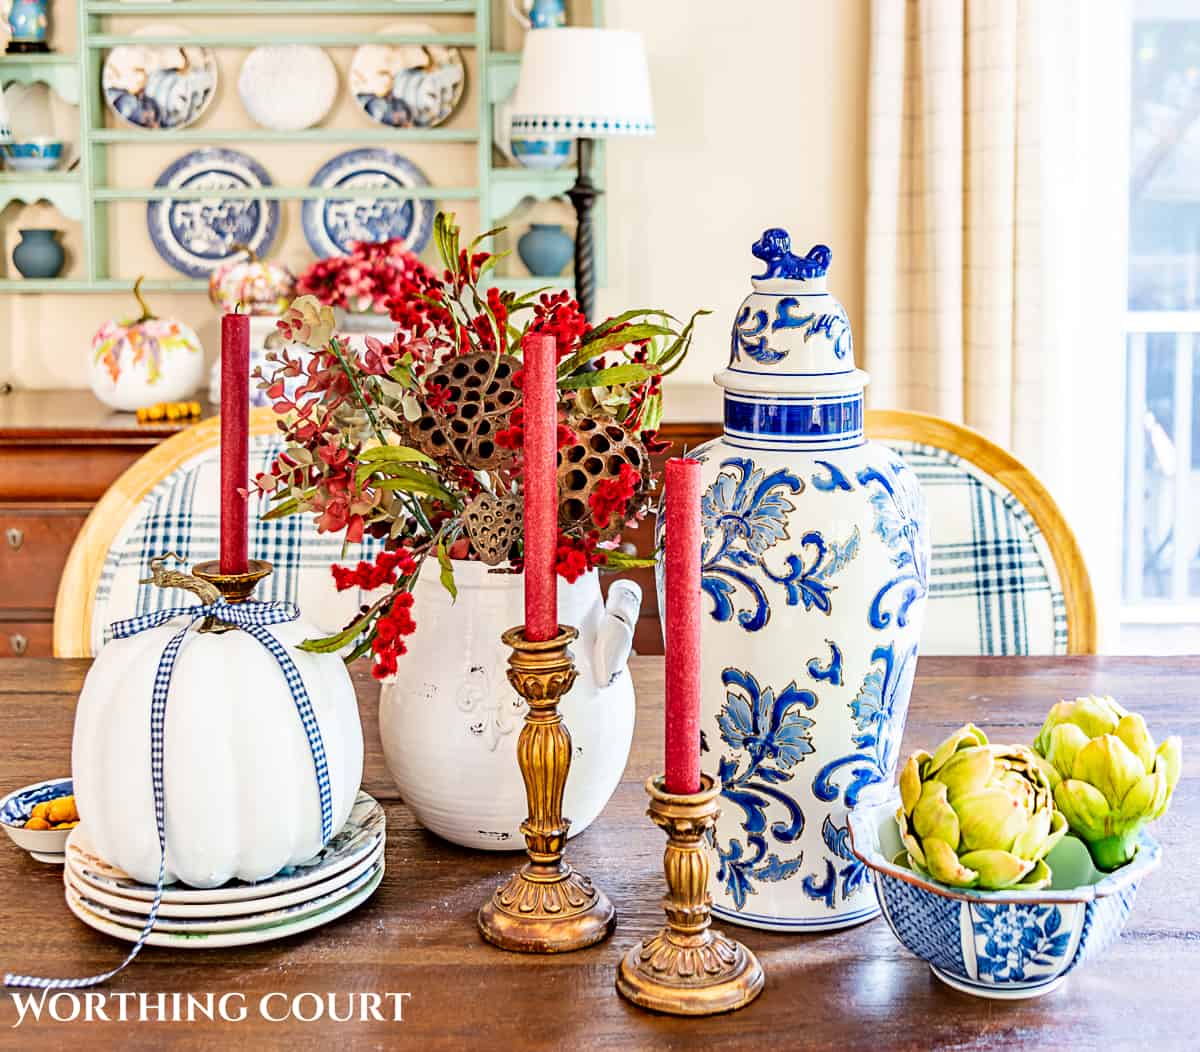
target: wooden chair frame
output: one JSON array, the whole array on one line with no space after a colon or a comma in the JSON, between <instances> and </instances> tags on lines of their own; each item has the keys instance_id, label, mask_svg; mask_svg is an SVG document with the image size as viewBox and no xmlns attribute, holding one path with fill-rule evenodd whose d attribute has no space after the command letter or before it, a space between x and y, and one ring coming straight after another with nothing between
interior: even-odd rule
<instances>
[{"instance_id":1,"label":"wooden chair frame","mask_svg":"<svg viewBox=\"0 0 1200 1052\"><path fill-rule=\"evenodd\" d=\"M134 463L117 479L91 511L72 546L59 585L54 612L53 647L55 657L91 657L91 632L95 598L108 551L117 534L152 488L164 478L197 455L218 446L220 434L220 417L213 417L180 431L148 452ZM268 406L250 410L250 430L252 436L275 433L277 416Z\"/></svg>"},{"instance_id":2,"label":"wooden chair frame","mask_svg":"<svg viewBox=\"0 0 1200 1052\"><path fill-rule=\"evenodd\" d=\"M959 456L996 480L1026 508L1044 537L1057 569L1064 595L1068 635L1067 654L1092 654L1096 652L1097 636L1095 601L1090 577L1075 535L1048 490L1027 467L1011 454L975 430L932 415L904 410L871 410L866 413L865 429L872 439L909 441L929 445Z\"/></svg>"},{"instance_id":3,"label":"wooden chair frame","mask_svg":"<svg viewBox=\"0 0 1200 1052\"><path fill-rule=\"evenodd\" d=\"M1066 608L1069 654L1090 654L1096 651L1096 611L1091 581L1076 537L1046 488L1021 461L973 429L928 414L899 410L871 410L866 413L866 430L872 439L909 441L931 445L959 456L999 482L1028 510L1044 537L1059 574ZM54 652L57 657L89 657L94 600L107 552L118 531L156 483L201 452L216 447L219 441L219 418L211 418L177 433L134 463L115 482L91 512L70 551L57 594L54 621ZM250 433L260 435L274 433L276 417L270 408L252 409Z\"/></svg>"}]
</instances>

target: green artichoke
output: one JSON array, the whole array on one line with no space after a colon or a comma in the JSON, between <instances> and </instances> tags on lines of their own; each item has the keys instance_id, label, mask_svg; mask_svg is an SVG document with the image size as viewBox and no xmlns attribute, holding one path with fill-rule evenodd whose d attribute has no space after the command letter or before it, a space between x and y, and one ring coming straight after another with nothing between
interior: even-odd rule
<instances>
[{"instance_id":1,"label":"green artichoke","mask_svg":"<svg viewBox=\"0 0 1200 1052\"><path fill-rule=\"evenodd\" d=\"M1137 850L1137 835L1144 824L1164 814L1181 771L1181 739L1169 736L1157 749L1141 715L1124 710L1110 697L1088 697L1054 704L1034 743L1034 750L1049 763L1056 805L1065 814L1072 832L1086 842L1099 869L1112 870L1130 862Z\"/></svg>"},{"instance_id":2,"label":"green artichoke","mask_svg":"<svg viewBox=\"0 0 1200 1052\"><path fill-rule=\"evenodd\" d=\"M1067 832L1067 821L1055 807L1051 783L1037 756L1025 746L990 745L983 731L969 723L941 743L932 756L921 749L910 756L899 778L902 805L896 815L910 866L943 883L958 887L1034 890L1049 885L1051 873L1044 857Z\"/></svg>"}]
</instances>

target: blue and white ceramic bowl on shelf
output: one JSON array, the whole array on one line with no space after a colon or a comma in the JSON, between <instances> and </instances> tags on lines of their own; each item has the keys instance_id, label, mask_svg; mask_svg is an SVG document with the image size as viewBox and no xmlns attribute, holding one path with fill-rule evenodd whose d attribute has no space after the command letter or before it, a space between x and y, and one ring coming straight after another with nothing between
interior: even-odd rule
<instances>
[{"instance_id":1,"label":"blue and white ceramic bowl on shelf","mask_svg":"<svg viewBox=\"0 0 1200 1052\"><path fill-rule=\"evenodd\" d=\"M61 140L43 137L37 137L3 144L3 151L6 163L9 168L16 171L49 171L58 167L62 159L64 145Z\"/></svg>"},{"instance_id":2,"label":"blue and white ceramic bowl on shelf","mask_svg":"<svg viewBox=\"0 0 1200 1052\"><path fill-rule=\"evenodd\" d=\"M23 828L35 805L73 793L73 781L70 777L52 779L26 786L11 792L0 801L0 824L13 842L40 861L59 864L63 863L66 842L71 828L39 830Z\"/></svg>"},{"instance_id":3,"label":"blue and white ceramic bowl on shelf","mask_svg":"<svg viewBox=\"0 0 1200 1052\"><path fill-rule=\"evenodd\" d=\"M1048 890L994 892L955 888L940 884L892 861L903 849L895 819L898 799L853 811L849 816L851 851L873 872L873 884L884 918L903 946L927 962L939 980L960 991L985 998L1015 1000L1040 996L1054 991L1077 965L1099 955L1118 937L1132 909L1140 880L1162 862L1162 848L1153 838L1143 831L1135 860L1109 875L1095 871L1085 844L1073 837L1064 838L1046 858L1055 876Z\"/></svg>"},{"instance_id":4,"label":"blue and white ceramic bowl on shelf","mask_svg":"<svg viewBox=\"0 0 1200 1052\"><path fill-rule=\"evenodd\" d=\"M510 144L512 155L524 167L535 170L554 170L564 166L570 155L572 144L571 139L540 139L512 138Z\"/></svg>"}]
</instances>

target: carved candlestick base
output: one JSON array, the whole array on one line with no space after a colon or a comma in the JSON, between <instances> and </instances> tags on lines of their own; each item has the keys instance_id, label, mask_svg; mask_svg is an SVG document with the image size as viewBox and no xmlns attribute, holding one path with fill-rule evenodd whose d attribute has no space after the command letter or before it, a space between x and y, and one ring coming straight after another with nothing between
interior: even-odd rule
<instances>
[{"instance_id":1,"label":"carved candlestick base","mask_svg":"<svg viewBox=\"0 0 1200 1052\"><path fill-rule=\"evenodd\" d=\"M668 922L656 935L631 949L620 962L615 986L623 996L641 1007L676 1015L705 1015L735 1010L751 1002L763 990L764 973L756 957L747 947L710 927L711 898L708 893L709 861L700 842L714 825L719 812L716 800L719 790L711 776L702 775L702 791L687 796L666 793L661 776L648 779L645 787L650 797L648 816L668 834L663 863L669 891L662 901Z\"/></svg>"},{"instance_id":2,"label":"carved candlestick base","mask_svg":"<svg viewBox=\"0 0 1200 1052\"><path fill-rule=\"evenodd\" d=\"M562 859L570 821L562 816L563 795L571 761L571 738L557 709L560 700L572 687L577 674L567 646L578 636L575 629L559 625L558 637L544 642L526 641L523 626L508 630L501 638L512 650L507 677L529 706L518 742L518 761L527 792L529 815L522 825L529 861L493 894L477 915L481 933L490 942L507 950L536 953L566 952L589 946L606 938L615 927L615 911L606 896Z\"/></svg>"}]
</instances>

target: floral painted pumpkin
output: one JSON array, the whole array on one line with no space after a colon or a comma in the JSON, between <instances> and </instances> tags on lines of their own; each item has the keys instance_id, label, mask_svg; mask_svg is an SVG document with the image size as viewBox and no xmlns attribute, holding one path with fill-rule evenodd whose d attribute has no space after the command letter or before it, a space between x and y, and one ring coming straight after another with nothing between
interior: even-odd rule
<instances>
[{"instance_id":1,"label":"floral painted pumpkin","mask_svg":"<svg viewBox=\"0 0 1200 1052\"><path fill-rule=\"evenodd\" d=\"M252 315L282 315L294 297L296 277L284 266L258 259L253 251L243 246L238 246L239 251L234 258L213 270L209 281L209 296L212 303L223 313L231 313L239 308Z\"/></svg>"},{"instance_id":2,"label":"floral painted pumpkin","mask_svg":"<svg viewBox=\"0 0 1200 1052\"><path fill-rule=\"evenodd\" d=\"M116 410L133 411L159 403L186 400L192 397L202 384L204 373L204 354L198 335L188 326L176 320L155 317L141 295L142 278L133 287L142 314L135 320L108 320L96 332L91 345L90 378L93 391L102 402Z\"/></svg>"}]
</instances>

